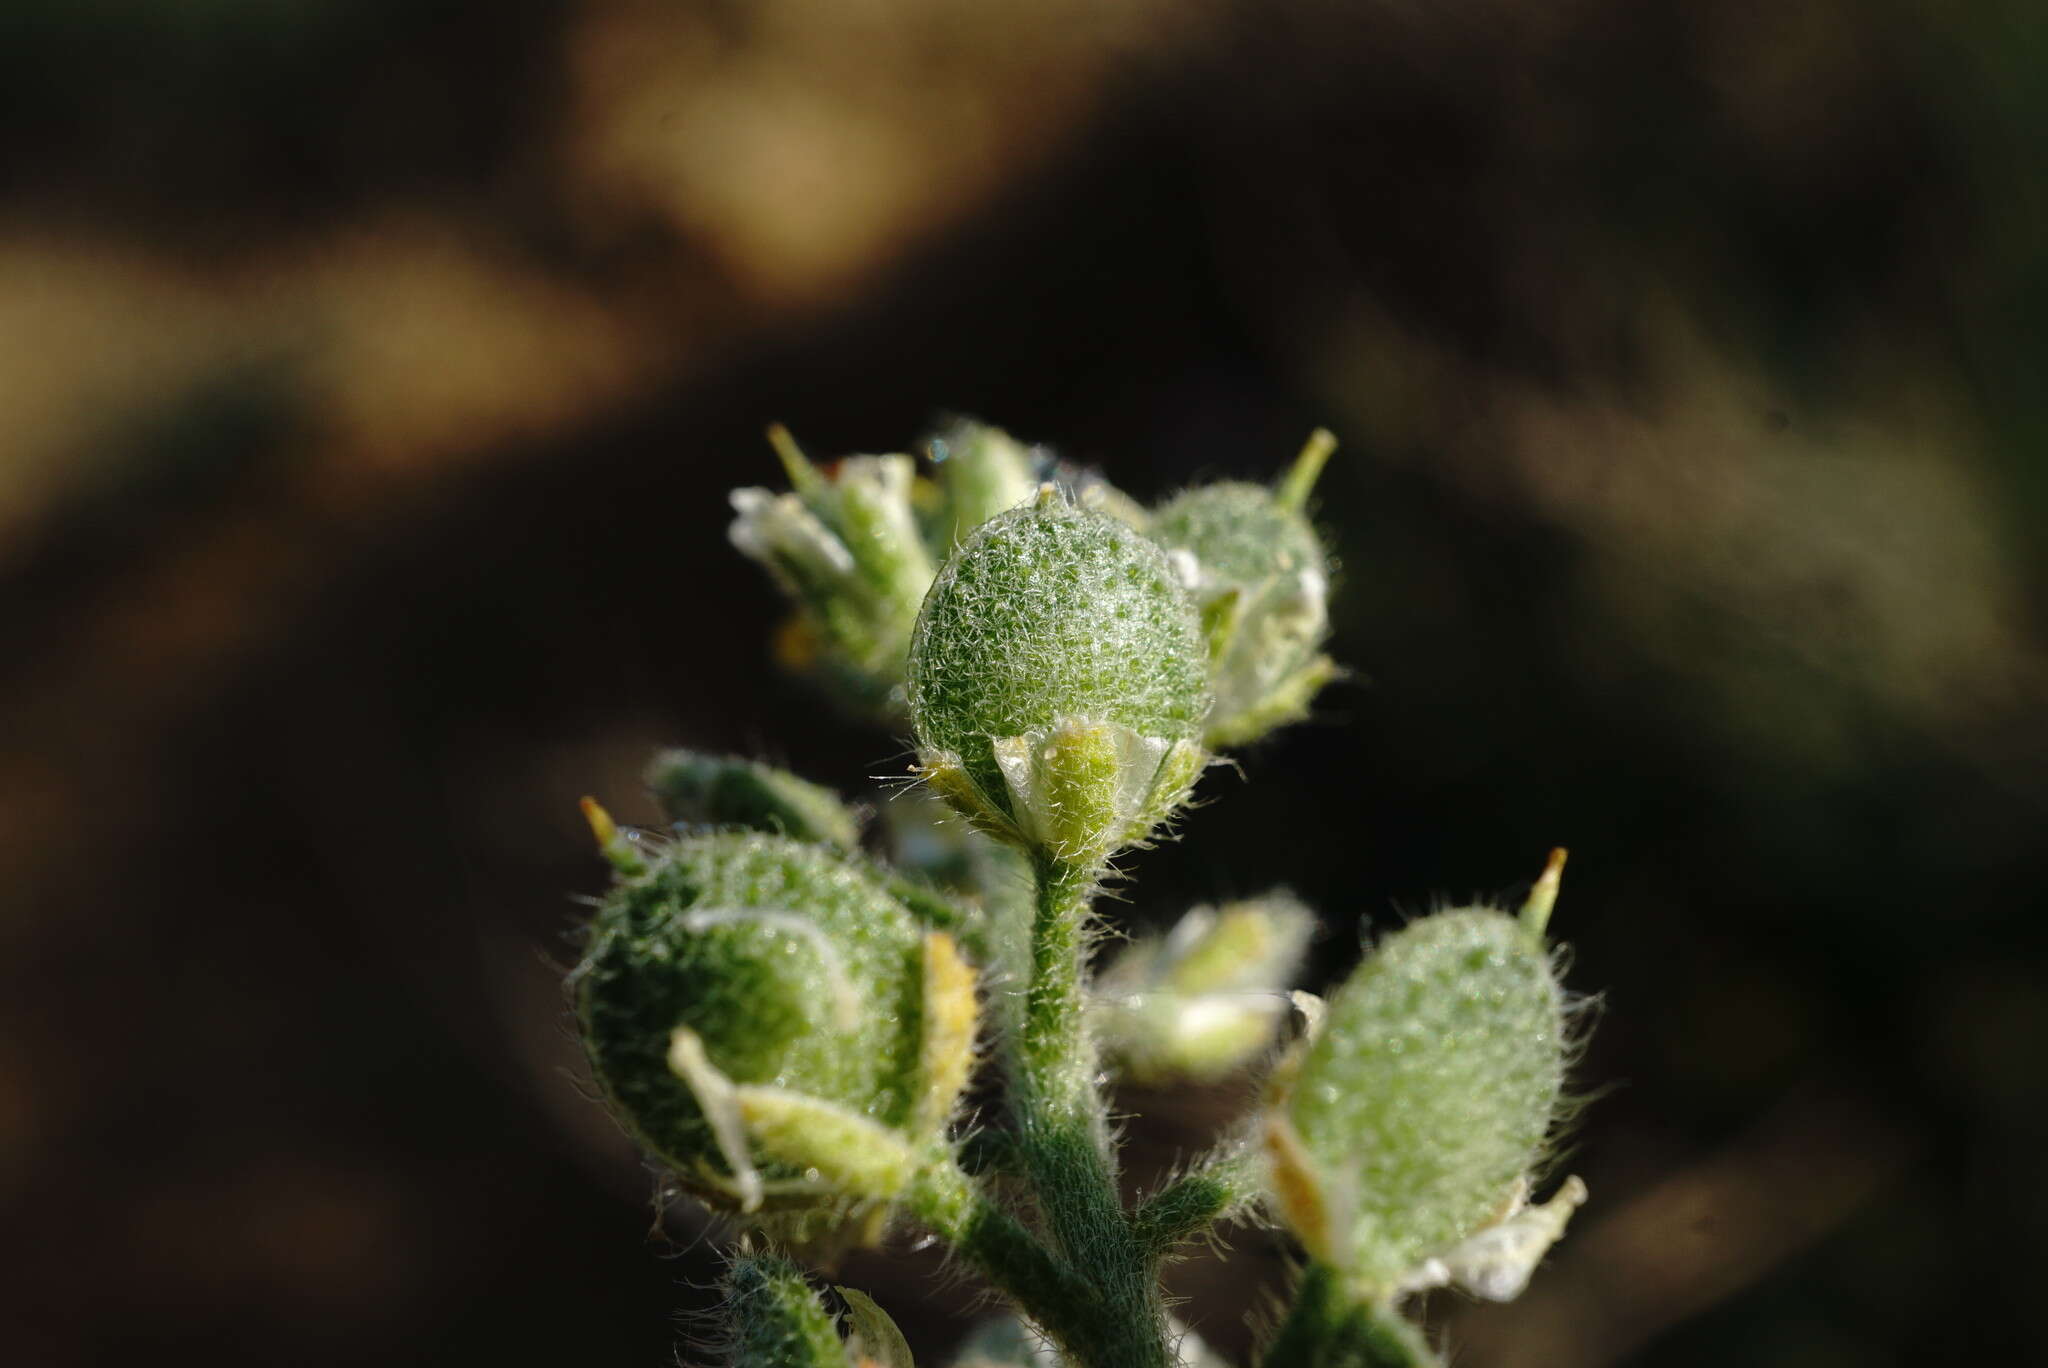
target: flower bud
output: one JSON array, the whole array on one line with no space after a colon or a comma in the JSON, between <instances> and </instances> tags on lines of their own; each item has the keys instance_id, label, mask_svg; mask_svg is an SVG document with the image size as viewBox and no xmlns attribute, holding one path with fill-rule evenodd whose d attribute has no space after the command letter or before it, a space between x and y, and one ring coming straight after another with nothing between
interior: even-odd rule
<instances>
[{"instance_id":1,"label":"flower bud","mask_svg":"<svg viewBox=\"0 0 2048 1368\"><path fill-rule=\"evenodd\" d=\"M900 681L905 646L934 568L921 535L912 502L915 464L905 455L854 456L840 460L827 473L810 464L786 432L777 426L769 435L789 475L794 492L779 495L762 488L738 489L730 496L737 516L729 529L732 542L740 551L763 565L797 604L799 632L790 650L800 661L812 654L869 704L880 704Z\"/></svg>"},{"instance_id":2,"label":"flower bud","mask_svg":"<svg viewBox=\"0 0 2048 1368\"><path fill-rule=\"evenodd\" d=\"M738 757L720 757L686 749L660 751L648 768L647 781L668 820L703 825L740 826L850 850L859 846L860 826L856 815L830 790L775 767Z\"/></svg>"},{"instance_id":3,"label":"flower bud","mask_svg":"<svg viewBox=\"0 0 2048 1368\"><path fill-rule=\"evenodd\" d=\"M621 1122L696 1194L721 1207L801 1218L892 1198L945 1128L965 1083L975 1035L974 977L944 933L927 932L859 861L781 837L728 832L677 839L618 880L597 913L587 954L572 978L583 1039L597 1077Z\"/></svg>"},{"instance_id":4,"label":"flower bud","mask_svg":"<svg viewBox=\"0 0 2048 1368\"><path fill-rule=\"evenodd\" d=\"M1245 744L1277 727L1305 716L1311 699L1337 672L1334 664L1320 649L1328 633L1329 558L1299 505L1326 450L1313 442L1279 492L1246 483L1220 483L1187 491L1154 514L1149 533L1168 552L1200 609L1209 647L1211 681L1216 700L1204 737L1216 749Z\"/></svg>"},{"instance_id":5,"label":"flower bud","mask_svg":"<svg viewBox=\"0 0 2048 1368\"><path fill-rule=\"evenodd\" d=\"M1037 488L1041 471L1052 459L1043 449L1026 447L999 428L962 419L931 440L928 447L935 477L944 497L940 525L944 547L949 551L966 540L981 524L1031 498Z\"/></svg>"},{"instance_id":6,"label":"flower bud","mask_svg":"<svg viewBox=\"0 0 2048 1368\"><path fill-rule=\"evenodd\" d=\"M1521 1277L1545 1249L1564 1221L1537 1222L1476 1248L1465 1242L1514 1216L1558 1112L1568 1041L1563 996L1541 937L1529 922L1479 907L1445 912L1416 921L1388 938L1334 995L1286 1093L1266 1120L1275 1205L1315 1259L1341 1271L1359 1295L1379 1300L1432 1283L1452 1264L1475 1272L1470 1286L1518 1286L1504 1256L1522 1258Z\"/></svg>"},{"instance_id":7,"label":"flower bud","mask_svg":"<svg viewBox=\"0 0 2048 1368\"><path fill-rule=\"evenodd\" d=\"M1135 941L1115 957L1096 982L1098 1025L1105 1047L1118 1058L1125 1076L1143 1085L1183 1079L1209 1083L1252 1061L1272 1043L1276 1028L1292 1009L1285 990L1297 970L1316 921L1312 913L1289 895L1275 892L1262 898L1191 910L1166 937Z\"/></svg>"},{"instance_id":8,"label":"flower bud","mask_svg":"<svg viewBox=\"0 0 2048 1368\"><path fill-rule=\"evenodd\" d=\"M938 792L980 828L1038 855L1078 868L1093 868L1121 847L1143 840L1183 799L1207 760L1197 740L1209 701L1198 627L1191 606L1160 549L1108 514L1071 506L1048 486L1034 501L988 522L948 560L925 603L911 647L907 686L923 773Z\"/></svg>"}]
</instances>

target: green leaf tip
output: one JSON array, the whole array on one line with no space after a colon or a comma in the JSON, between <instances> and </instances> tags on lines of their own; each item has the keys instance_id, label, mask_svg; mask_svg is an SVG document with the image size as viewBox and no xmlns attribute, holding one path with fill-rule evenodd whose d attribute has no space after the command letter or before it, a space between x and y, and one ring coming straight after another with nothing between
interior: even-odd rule
<instances>
[{"instance_id":1,"label":"green leaf tip","mask_svg":"<svg viewBox=\"0 0 2048 1368\"><path fill-rule=\"evenodd\" d=\"M1305 512L1308 499L1327 462L1339 444L1329 429L1318 427L1309 436L1293 464L1279 483L1274 494L1275 502L1282 508L1298 513Z\"/></svg>"},{"instance_id":2,"label":"green leaf tip","mask_svg":"<svg viewBox=\"0 0 2048 1368\"><path fill-rule=\"evenodd\" d=\"M608 811L593 796L585 795L579 801L579 809L597 845L599 852L618 874L629 876L645 873L646 864L635 845L633 832L619 827Z\"/></svg>"},{"instance_id":3,"label":"green leaf tip","mask_svg":"<svg viewBox=\"0 0 2048 1368\"><path fill-rule=\"evenodd\" d=\"M1563 847L1552 848L1543 871L1533 886L1519 913L1520 920L1538 939L1544 936L1561 887L1561 879L1568 853Z\"/></svg>"},{"instance_id":4,"label":"green leaf tip","mask_svg":"<svg viewBox=\"0 0 2048 1368\"><path fill-rule=\"evenodd\" d=\"M790 430L778 421L768 425L765 431L766 439L782 466L793 490L808 500L822 489L824 479L799 446Z\"/></svg>"}]
</instances>

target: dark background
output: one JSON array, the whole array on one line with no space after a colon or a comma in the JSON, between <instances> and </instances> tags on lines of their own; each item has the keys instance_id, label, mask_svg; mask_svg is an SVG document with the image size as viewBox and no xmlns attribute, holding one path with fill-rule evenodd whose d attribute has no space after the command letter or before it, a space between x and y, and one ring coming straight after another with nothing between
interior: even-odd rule
<instances>
[{"instance_id":1,"label":"dark background","mask_svg":"<svg viewBox=\"0 0 2048 1368\"><path fill-rule=\"evenodd\" d=\"M901 739L845 722L769 663L774 596L724 541L725 490L775 478L759 431L780 418L816 452L905 448L945 411L976 413L1156 497L1198 476L1272 473L1318 422L1343 438L1319 511L1342 562L1334 652L1356 672L1306 725L1249 754L1173 844L1134 864L1133 922L1285 881L1326 914L1319 978L1355 958L1358 930L1447 897L1516 896L1554 843L1574 852L1555 926L1605 1007L1582 1077L1605 1088L1572 1156L1594 1199L1529 1295L1509 1308L1437 1307L1465 1364L1841 1365L2021 1361L2035 1345L2048 1121L2043 581L2048 45L2037 4L1827 0L1508 3L507 0L490 6L389 0L14 0L0 11L0 1211L13 1257L0 1307L0 1355L17 1364L667 1363L716 1263L687 1213L653 1236L652 1182L579 1092L556 979L599 870L573 808L584 791L647 821L636 772L657 743L760 751L852 791L903 763ZM852 1265L938 1364L967 1302L957 1284L925 1299L930 1255ZM1222 1341L1279 1254L1243 1234L1244 1275L1183 1268L1189 1317ZM1231 1099L1155 1094L1133 1132L1144 1164L1164 1162Z\"/></svg>"}]
</instances>

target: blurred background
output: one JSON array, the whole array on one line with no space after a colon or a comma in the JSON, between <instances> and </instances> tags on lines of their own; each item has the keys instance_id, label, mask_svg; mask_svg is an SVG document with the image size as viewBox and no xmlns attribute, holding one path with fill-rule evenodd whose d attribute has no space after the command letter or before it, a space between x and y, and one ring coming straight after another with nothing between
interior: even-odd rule
<instances>
[{"instance_id":1,"label":"blurred background","mask_svg":"<svg viewBox=\"0 0 2048 1368\"><path fill-rule=\"evenodd\" d=\"M2034 1348L2048 1140L2048 645L2043 629L2048 420L2048 22L2028 0L1459 0L499 0L9 0L0 21L0 1210L14 1256L0 1308L0 1355L17 1364L669 1364L716 1263L687 1213L657 1230L652 1179L580 1092L558 984L585 895L604 883L573 803L585 791L646 822L638 769L658 743L760 752L850 791L903 765L902 738L844 721L770 663L774 594L725 542L726 489L779 480L759 433L779 418L815 452L905 449L954 410L1053 445L1149 499L1202 476L1274 473L1319 422L1343 439L1319 511L1342 562L1335 654L1355 671L1317 717L1209 779L1214 801L1133 868L1132 924L1285 882L1325 913L1319 976L1355 960L1360 932L1446 898L1518 895L1553 843L1574 852L1555 926L1604 1009L1582 1076L1603 1089L1572 1158L1594 1201L1520 1303L1433 1308L1466 1365L1826 1365L2023 1361ZM849 1266L937 1363L973 1308L926 1256ZM1283 1264L1271 1239L1239 1233L1233 1270L1179 1269L1188 1318L1223 1345ZM1234 1097L1129 1097L1140 1174L1194 1143Z\"/></svg>"}]
</instances>

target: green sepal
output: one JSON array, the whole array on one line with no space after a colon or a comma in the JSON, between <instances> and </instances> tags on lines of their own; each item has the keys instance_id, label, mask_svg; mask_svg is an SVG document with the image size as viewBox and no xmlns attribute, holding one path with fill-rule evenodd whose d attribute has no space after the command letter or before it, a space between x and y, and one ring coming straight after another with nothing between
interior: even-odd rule
<instances>
[{"instance_id":1,"label":"green sepal","mask_svg":"<svg viewBox=\"0 0 2048 1368\"><path fill-rule=\"evenodd\" d=\"M910 1147L896 1131L846 1107L783 1088L750 1085L734 1088L736 1108L756 1151L797 1170L816 1173L819 1181L838 1195L883 1201L896 1195L910 1178L915 1159Z\"/></svg>"},{"instance_id":2,"label":"green sepal","mask_svg":"<svg viewBox=\"0 0 2048 1368\"><path fill-rule=\"evenodd\" d=\"M856 813L828 788L758 761L679 748L658 752L647 771L647 782L667 818L676 823L746 827L852 851L860 842L860 823Z\"/></svg>"}]
</instances>

